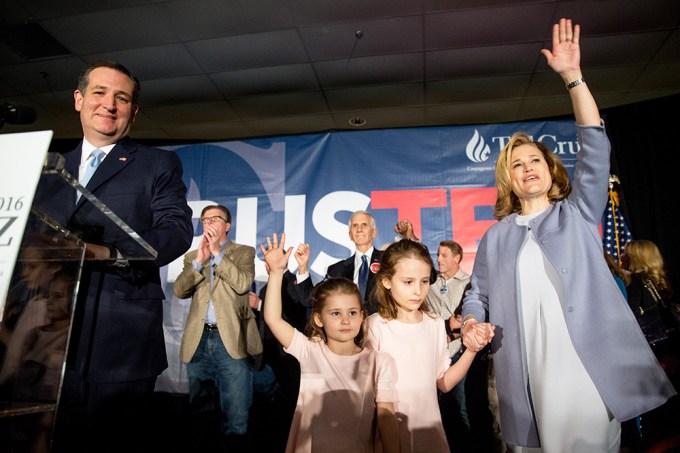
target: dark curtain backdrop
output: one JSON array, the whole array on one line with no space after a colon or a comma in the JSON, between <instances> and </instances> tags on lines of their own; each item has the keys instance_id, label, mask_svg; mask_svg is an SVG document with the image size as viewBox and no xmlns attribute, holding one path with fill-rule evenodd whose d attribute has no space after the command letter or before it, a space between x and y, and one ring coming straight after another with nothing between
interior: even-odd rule
<instances>
[{"instance_id":1,"label":"dark curtain backdrop","mask_svg":"<svg viewBox=\"0 0 680 453\"><path fill-rule=\"evenodd\" d=\"M602 115L606 122L608 133L612 143L612 173L618 175L621 182L619 189L623 210L634 238L651 240L658 245L665 259L673 287L680 293L680 242L677 227L670 219L680 175L672 161L672 153L677 152L676 143L680 125L676 110L680 105L680 95L676 95L615 108L603 109ZM80 140L53 140L50 151L64 152L74 148ZM184 144L189 142L181 141L139 140L145 144L158 146Z\"/></svg>"},{"instance_id":2,"label":"dark curtain backdrop","mask_svg":"<svg viewBox=\"0 0 680 453\"><path fill-rule=\"evenodd\" d=\"M621 182L619 192L623 199L624 212L634 239L645 239L653 241L659 247L664 258L674 290L680 294L680 246L678 226L672 223L671 218L680 179L680 174L672 156L674 152L678 152L677 138L680 126L677 110L680 105L680 94L655 100L602 110L602 114L605 120L609 136L612 143L612 173L617 174Z\"/></svg>"}]
</instances>

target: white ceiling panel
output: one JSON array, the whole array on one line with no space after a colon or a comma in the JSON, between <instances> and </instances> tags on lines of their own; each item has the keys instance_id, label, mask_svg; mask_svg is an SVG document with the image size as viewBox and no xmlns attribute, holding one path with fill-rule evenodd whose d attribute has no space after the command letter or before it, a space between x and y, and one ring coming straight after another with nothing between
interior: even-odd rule
<instances>
[{"instance_id":1,"label":"white ceiling panel","mask_svg":"<svg viewBox=\"0 0 680 453\"><path fill-rule=\"evenodd\" d=\"M375 0L119 0L85 1L5 0L0 3L0 103L15 103L34 108L39 118L31 125L4 124L0 133L52 129L56 139L81 137L77 114L73 109L73 93L79 73L88 62L101 58L117 60L129 67L142 83L141 111L132 136L162 140L215 140L327 131L455 124L484 124L545 118L570 114L569 100L560 78L550 70L539 50L551 46L551 25L561 17L571 17L582 26L581 37L583 73L601 107L613 107L680 93L680 9L676 0ZM353 117L367 120L360 129L348 123Z\"/></svg>"}]
</instances>

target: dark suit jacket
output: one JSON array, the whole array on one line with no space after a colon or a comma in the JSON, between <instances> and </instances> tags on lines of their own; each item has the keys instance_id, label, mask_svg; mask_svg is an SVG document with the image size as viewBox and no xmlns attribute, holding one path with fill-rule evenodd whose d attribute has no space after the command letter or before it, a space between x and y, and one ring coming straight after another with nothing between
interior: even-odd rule
<instances>
[{"instance_id":1,"label":"dark suit jacket","mask_svg":"<svg viewBox=\"0 0 680 453\"><path fill-rule=\"evenodd\" d=\"M371 270L368 277L366 293L366 298L364 304L369 315L378 311L378 304L376 300L369 298L376 283L375 274L374 270L377 266L373 265L377 263L378 270L382 251L374 247L369 266ZM352 256L344 260L329 266L328 268L326 277L336 278L340 277L344 277L352 281L354 277L354 265L355 255Z\"/></svg>"},{"instance_id":2,"label":"dark suit jacket","mask_svg":"<svg viewBox=\"0 0 680 453\"><path fill-rule=\"evenodd\" d=\"M120 268L104 262L86 262L80 284L67 360L67 370L75 369L83 378L96 382L122 382L158 376L167 366L163 328L163 293L159 269L185 253L190 246L193 236L192 212L187 203L181 162L175 153L137 144L125 137L114 147L89 181L87 188L158 252L156 260L131 261L129 266ZM82 232L85 241L116 247L124 255L140 256L140 248L118 227L105 219L100 210L82 196L76 206L76 190L52 178L39 185L35 201L46 213L71 230ZM65 169L77 179L82 144L65 155Z\"/></svg>"}]
</instances>

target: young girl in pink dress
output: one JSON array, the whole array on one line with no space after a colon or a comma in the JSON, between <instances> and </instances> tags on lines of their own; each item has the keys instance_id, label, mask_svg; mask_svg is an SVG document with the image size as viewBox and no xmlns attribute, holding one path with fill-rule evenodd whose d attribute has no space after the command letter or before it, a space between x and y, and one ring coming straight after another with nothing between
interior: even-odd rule
<instances>
[{"instance_id":1,"label":"young girl in pink dress","mask_svg":"<svg viewBox=\"0 0 680 453\"><path fill-rule=\"evenodd\" d=\"M387 354L363 348L365 314L357 286L350 280L342 278L328 279L317 286L312 293L312 313L307 328L309 338L298 331L282 318L281 297L282 280L292 249L285 250L285 232L279 242L276 234L267 238L267 248L260 245L269 273L268 285L263 308L265 320L271 331L287 352L299 360L301 371L300 390L285 452L337 452L366 453L374 451L374 441L386 452L399 453L398 423L393 409L396 399L394 360Z\"/></svg>"},{"instance_id":2,"label":"young girl in pink dress","mask_svg":"<svg viewBox=\"0 0 680 453\"><path fill-rule=\"evenodd\" d=\"M390 245L383 253L374 291L374 295L379 304L379 312L368 317L368 331L366 346L371 349L388 353L396 360L397 372L396 386L398 401L395 408L399 424L401 452L424 452L441 453L450 451L442 424L436 389L446 392L450 391L466 374L476 353L468 348L454 365L450 365L445 327L424 302L430 288L430 277L433 263L428 250L420 243L408 239L404 239ZM493 335L491 326L487 325L489 338Z\"/></svg>"}]
</instances>

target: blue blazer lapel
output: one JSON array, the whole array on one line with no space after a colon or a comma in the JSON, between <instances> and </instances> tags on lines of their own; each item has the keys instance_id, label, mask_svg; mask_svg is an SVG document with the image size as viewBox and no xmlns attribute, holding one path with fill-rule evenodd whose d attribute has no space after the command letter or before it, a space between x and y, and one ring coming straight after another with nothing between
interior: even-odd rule
<instances>
[{"instance_id":1,"label":"blue blazer lapel","mask_svg":"<svg viewBox=\"0 0 680 453\"><path fill-rule=\"evenodd\" d=\"M380 263L381 255L382 255L382 251L381 251L376 248L374 248L374 249L371 256L371 264L376 263Z\"/></svg>"},{"instance_id":2,"label":"blue blazer lapel","mask_svg":"<svg viewBox=\"0 0 680 453\"><path fill-rule=\"evenodd\" d=\"M353 280L354 276L354 265L355 255L353 255L343 261L343 274L342 276L349 279L349 280Z\"/></svg>"},{"instance_id":3,"label":"blue blazer lapel","mask_svg":"<svg viewBox=\"0 0 680 453\"><path fill-rule=\"evenodd\" d=\"M94 193L96 189L128 165L134 160L133 153L136 146L130 139L123 139L112 149L103 161L86 186L88 190ZM79 203L80 204L84 198L80 198Z\"/></svg>"},{"instance_id":4,"label":"blue blazer lapel","mask_svg":"<svg viewBox=\"0 0 680 453\"><path fill-rule=\"evenodd\" d=\"M79 146L75 149L65 154L64 155L65 162L64 165L65 170L73 177L78 180L79 175L79 171L80 159L82 152L82 141Z\"/></svg>"}]
</instances>

